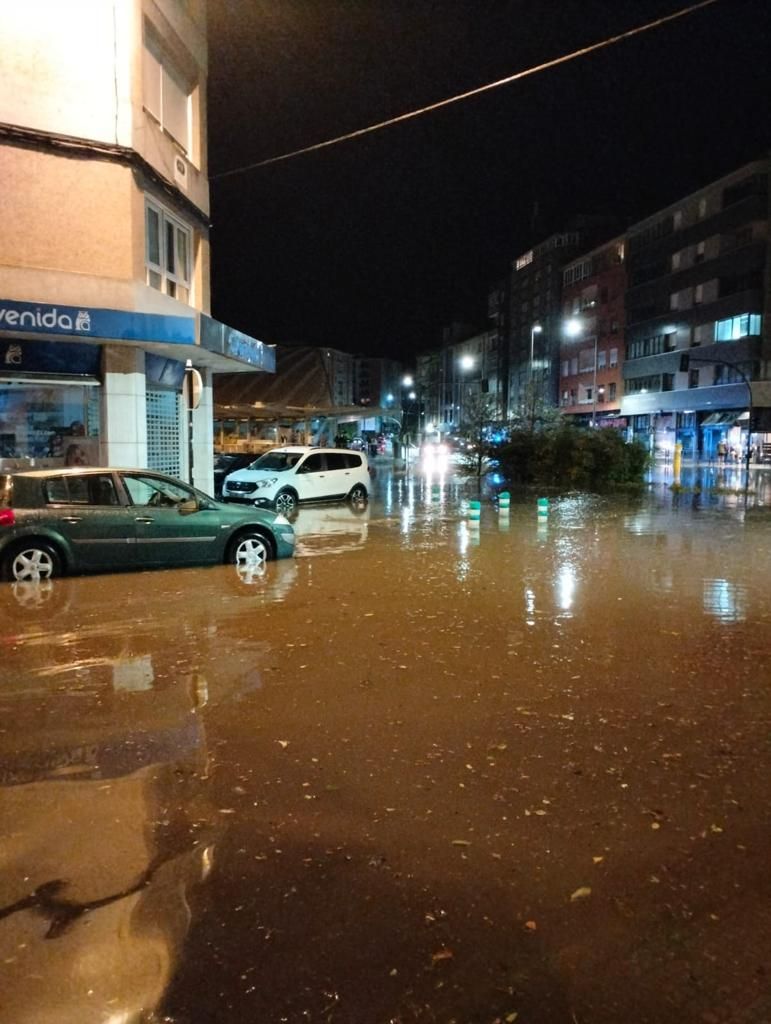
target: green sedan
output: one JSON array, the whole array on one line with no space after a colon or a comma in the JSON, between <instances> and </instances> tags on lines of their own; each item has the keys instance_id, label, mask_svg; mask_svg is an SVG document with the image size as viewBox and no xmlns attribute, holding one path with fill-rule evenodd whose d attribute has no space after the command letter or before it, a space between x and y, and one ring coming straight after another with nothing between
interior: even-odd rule
<instances>
[{"instance_id":1,"label":"green sedan","mask_svg":"<svg viewBox=\"0 0 771 1024\"><path fill-rule=\"evenodd\" d=\"M294 530L284 516L260 509L228 506L173 478L149 470L77 467L69 469L49 469L0 475L0 574L4 579L17 581L47 579L62 574L228 563L248 567L294 554Z\"/></svg>"}]
</instances>

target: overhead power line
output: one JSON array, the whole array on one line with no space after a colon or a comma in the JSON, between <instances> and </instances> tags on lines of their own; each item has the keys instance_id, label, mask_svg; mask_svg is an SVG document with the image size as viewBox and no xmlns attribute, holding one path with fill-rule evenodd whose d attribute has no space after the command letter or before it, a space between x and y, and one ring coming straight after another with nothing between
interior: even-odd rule
<instances>
[{"instance_id":1,"label":"overhead power line","mask_svg":"<svg viewBox=\"0 0 771 1024\"><path fill-rule=\"evenodd\" d=\"M700 0L700 1L644 24L500 79L408 112L332 138L237 168L210 175L210 180L222 179L281 162L351 140L418 117L547 70L605 48L688 15L719 2L719 0Z\"/></svg>"}]
</instances>

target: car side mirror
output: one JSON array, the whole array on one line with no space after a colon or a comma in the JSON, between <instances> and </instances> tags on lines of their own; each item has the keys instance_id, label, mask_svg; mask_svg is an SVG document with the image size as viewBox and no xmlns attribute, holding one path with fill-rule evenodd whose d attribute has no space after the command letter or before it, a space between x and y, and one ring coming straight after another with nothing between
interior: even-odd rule
<instances>
[{"instance_id":1,"label":"car side mirror","mask_svg":"<svg viewBox=\"0 0 771 1024\"><path fill-rule=\"evenodd\" d=\"M199 503L195 498L191 498L178 504L177 509L181 515L188 515L197 512L199 509Z\"/></svg>"}]
</instances>

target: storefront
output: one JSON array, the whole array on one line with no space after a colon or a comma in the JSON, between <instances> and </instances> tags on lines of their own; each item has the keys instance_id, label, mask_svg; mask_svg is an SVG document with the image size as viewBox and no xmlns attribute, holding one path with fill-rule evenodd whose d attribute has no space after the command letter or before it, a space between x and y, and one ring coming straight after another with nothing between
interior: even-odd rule
<instances>
[{"instance_id":1,"label":"storefront","mask_svg":"<svg viewBox=\"0 0 771 1024\"><path fill-rule=\"evenodd\" d=\"M100 463L101 392L101 347L75 343L65 346L58 343L34 341L2 340L0 344L0 469Z\"/></svg>"},{"instance_id":2,"label":"storefront","mask_svg":"<svg viewBox=\"0 0 771 1024\"><path fill-rule=\"evenodd\" d=\"M214 372L275 372L275 349L191 309L188 317L95 308L80 308L0 300L0 470L67 465L125 465L152 468L177 476L190 478L205 490L211 487L213 450L211 385ZM188 363L200 372L202 383L200 403L189 419L185 394L185 370Z\"/></svg>"}]
</instances>

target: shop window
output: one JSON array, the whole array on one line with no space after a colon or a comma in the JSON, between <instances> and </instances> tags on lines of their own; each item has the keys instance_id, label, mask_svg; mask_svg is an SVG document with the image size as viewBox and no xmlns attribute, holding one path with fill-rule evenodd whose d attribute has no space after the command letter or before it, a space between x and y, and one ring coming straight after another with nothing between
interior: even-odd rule
<instances>
[{"instance_id":1,"label":"shop window","mask_svg":"<svg viewBox=\"0 0 771 1024\"><path fill-rule=\"evenodd\" d=\"M187 304L190 300L190 294L192 237L190 228L173 216L162 206L146 197L146 237L145 241L147 282L150 286Z\"/></svg>"},{"instance_id":2,"label":"shop window","mask_svg":"<svg viewBox=\"0 0 771 1024\"><path fill-rule=\"evenodd\" d=\"M39 386L23 381L14 382L0 388L0 464L3 468L52 467L66 465L100 465L99 438L99 389L97 385L89 386L71 384Z\"/></svg>"}]
</instances>

